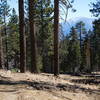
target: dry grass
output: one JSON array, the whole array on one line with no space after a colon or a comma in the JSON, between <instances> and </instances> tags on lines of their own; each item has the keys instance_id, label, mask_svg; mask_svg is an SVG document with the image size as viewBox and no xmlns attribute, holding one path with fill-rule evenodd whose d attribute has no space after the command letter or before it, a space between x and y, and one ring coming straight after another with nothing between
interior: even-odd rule
<instances>
[{"instance_id":1,"label":"dry grass","mask_svg":"<svg viewBox=\"0 0 100 100\"><path fill-rule=\"evenodd\" d=\"M86 77L66 75L61 75L57 78L55 77L51 74L45 74L43 73L38 75L36 74L32 74L28 72L24 74L20 73L13 73L10 71L0 70L0 100L100 100L100 84L95 84L100 82L100 79L98 78L95 79L94 77L90 78L91 77ZM93 78L96 82L94 84ZM91 82L90 80L91 78L92 80ZM89 79L89 82L88 80ZM90 82L92 83L89 83Z\"/></svg>"}]
</instances>

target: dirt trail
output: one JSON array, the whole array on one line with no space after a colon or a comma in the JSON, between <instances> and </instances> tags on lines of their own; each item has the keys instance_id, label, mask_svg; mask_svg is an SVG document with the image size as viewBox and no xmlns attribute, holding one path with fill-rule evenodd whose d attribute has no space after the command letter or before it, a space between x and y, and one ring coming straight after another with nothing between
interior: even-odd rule
<instances>
[{"instance_id":1,"label":"dirt trail","mask_svg":"<svg viewBox=\"0 0 100 100\"><path fill-rule=\"evenodd\" d=\"M0 100L100 100L100 77L96 78L92 77L93 78L87 77L76 76L64 75L60 75L59 78L52 77L54 76L50 74L43 74L43 73L38 75L36 74L32 74L28 73L28 72L24 74L18 73L13 73L10 71L8 71L0 70Z\"/></svg>"}]
</instances>

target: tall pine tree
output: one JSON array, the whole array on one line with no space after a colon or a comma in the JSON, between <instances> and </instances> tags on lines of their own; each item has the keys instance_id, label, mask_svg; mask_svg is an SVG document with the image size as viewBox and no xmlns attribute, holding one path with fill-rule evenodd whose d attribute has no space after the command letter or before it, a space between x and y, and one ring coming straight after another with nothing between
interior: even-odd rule
<instances>
[{"instance_id":1,"label":"tall pine tree","mask_svg":"<svg viewBox=\"0 0 100 100\"><path fill-rule=\"evenodd\" d=\"M25 24L24 19L25 21L24 16L24 0L20 0L18 1L19 7L19 27L20 41L20 70L22 73L25 72L26 68L26 43L25 30Z\"/></svg>"},{"instance_id":2,"label":"tall pine tree","mask_svg":"<svg viewBox=\"0 0 100 100\"><path fill-rule=\"evenodd\" d=\"M74 74L78 72L79 71L81 59L79 58L81 57L80 54L80 49L78 37L77 33L74 27L72 27L71 30L70 35L70 39L68 51L68 66L71 66L69 67L72 73Z\"/></svg>"},{"instance_id":3,"label":"tall pine tree","mask_svg":"<svg viewBox=\"0 0 100 100\"><path fill-rule=\"evenodd\" d=\"M36 2L32 0L29 0L29 20L30 32L31 46L31 72L34 73L38 73L37 60L37 54L36 50L37 52L36 47L37 49L36 44L36 40L35 27L34 16L35 12L34 14L35 9L34 11Z\"/></svg>"},{"instance_id":4,"label":"tall pine tree","mask_svg":"<svg viewBox=\"0 0 100 100\"><path fill-rule=\"evenodd\" d=\"M5 50L4 48L4 50L5 64L6 69L9 69L8 58L8 47L7 38L8 36L7 31L7 27L6 29L7 25L7 19L9 16L10 8L7 2L7 0L1 0L0 3L0 19L1 17L3 24L2 22L3 26L3 31L2 32L5 38L4 41L5 44L4 45Z\"/></svg>"},{"instance_id":5,"label":"tall pine tree","mask_svg":"<svg viewBox=\"0 0 100 100\"><path fill-rule=\"evenodd\" d=\"M54 0L54 74L55 76L59 75L59 36L58 38L59 34L58 36L59 32L59 0Z\"/></svg>"}]
</instances>

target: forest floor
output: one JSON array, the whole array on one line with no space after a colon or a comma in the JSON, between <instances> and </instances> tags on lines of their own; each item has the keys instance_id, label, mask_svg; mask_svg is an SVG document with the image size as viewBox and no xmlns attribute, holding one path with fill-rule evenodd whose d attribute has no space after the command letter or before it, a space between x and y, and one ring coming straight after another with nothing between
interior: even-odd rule
<instances>
[{"instance_id":1,"label":"forest floor","mask_svg":"<svg viewBox=\"0 0 100 100\"><path fill-rule=\"evenodd\" d=\"M62 74L58 77L55 77L51 74L46 74L42 73L38 75L36 74L32 74L28 72L23 74L21 73L15 73L10 71L0 70L0 100L100 100L100 74L96 75L89 75L75 76Z\"/></svg>"}]
</instances>

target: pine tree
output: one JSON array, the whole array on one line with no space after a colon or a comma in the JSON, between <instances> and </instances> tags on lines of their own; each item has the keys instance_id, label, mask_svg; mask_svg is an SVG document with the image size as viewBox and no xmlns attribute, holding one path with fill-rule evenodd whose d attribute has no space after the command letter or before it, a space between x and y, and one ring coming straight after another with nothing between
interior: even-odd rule
<instances>
[{"instance_id":1,"label":"pine tree","mask_svg":"<svg viewBox=\"0 0 100 100\"><path fill-rule=\"evenodd\" d=\"M91 72L91 52L90 39L89 34L87 34L84 41L83 46L83 54L84 56L82 60L84 60L81 62L84 62L84 68L85 72Z\"/></svg>"},{"instance_id":2,"label":"pine tree","mask_svg":"<svg viewBox=\"0 0 100 100\"><path fill-rule=\"evenodd\" d=\"M65 73L70 71L70 66L68 66L68 54L69 52L68 51L70 39L70 38L69 34L68 36L63 37L60 41L59 53L60 67L61 72L64 72Z\"/></svg>"},{"instance_id":3,"label":"pine tree","mask_svg":"<svg viewBox=\"0 0 100 100\"><path fill-rule=\"evenodd\" d=\"M90 10L90 11L95 17L99 17L100 15L100 0L96 0L96 2L95 3L91 3L91 7L92 7Z\"/></svg>"},{"instance_id":4,"label":"pine tree","mask_svg":"<svg viewBox=\"0 0 100 100\"><path fill-rule=\"evenodd\" d=\"M81 22L76 23L75 27L79 36L80 44L80 49L81 61L81 65L80 70L81 72L84 68L86 64L85 59L86 55L85 57L84 50L84 45L83 47L84 41L84 37L87 33L87 31L86 31L84 22L80 21Z\"/></svg>"},{"instance_id":5,"label":"pine tree","mask_svg":"<svg viewBox=\"0 0 100 100\"><path fill-rule=\"evenodd\" d=\"M52 22L53 16L52 18L53 9L51 4L51 0L46 1L48 0L41 0L38 2L37 9L39 12L38 11L39 21L38 23L40 24L38 25L39 29L38 35L37 38L38 36L37 42L38 40L38 46L40 50L39 49L40 55L41 56L42 56L43 71L46 72L50 72L50 67L52 66L50 66L52 62L51 63L51 58L52 54L48 53L53 51L50 50L50 45L52 44L52 40L54 40L50 37L52 37L52 26L53 26Z\"/></svg>"},{"instance_id":6,"label":"pine tree","mask_svg":"<svg viewBox=\"0 0 100 100\"><path fill-rule=\"evenodd\" d=\"M91 42L92 52L91 50L92 54L92 69L96 71L97 69L97 71L100 70L100 66L99 68L100 62L100 52L99 54L100 48L100 33L99 35L100 31L100 18L97 20L96 19L93 23L94 27L93 33L95 34L92 34L91 38ZM95 0L97 1L93 3L91 3L91 7L92 7L90 10L90 12L94 15L92 16L99 17L100 17L100 2L99 0Z\"/></svg>"},{"instance_id":7,"label":"pine tree","mask_svg":"<svg viewBox=\"0 0 100 100\"><path fill-rule=\"evenodd\" d=\"M53 57L53 33L52 35L53 31L53 22L52 24L53 18L53 11L54 9L52 5L51 0L36 0L35 2L34 17L35 28L34 32L35 31L37 46L37 65L39 69L39 71L47 72L51 72L51 69L54 69L50 67L52 67ZM29 8L27 1L26 4L26 21L27 21L26 25L27 41L27 46L28 44L27 51L27 56L28 54L27 58L28 66L32 66L30 64L30 54L31 56L30 52L31 48L30 47L31 42L30 44L30 37L28 33L30 33L29 30L29 26L28 28L29 24L28 19L29 14L28 16Z\"/></svg>"},{"instance_id":8,"label":"pine tree","mask_svg":"<svg viewBox=\"0 0 100 100\"><path fill-rule=\"evenodd\" d=\"M20 70L22 73L25 72L26 68L26 41L25 32L25 28L24 15L24 0L20 0L18 1L19 7L19 27L20 41Z\"/></svg>"},{"instance_id":9,"label":"pine tree","mask_svg":"<svg viewBox=\"0 0 100 100\"><path fill-rule=\"evenodd\" d=\"M54 0L54 74L55 76L59 75L59 36L58 38L59 34L58 36L59 32L59 0Z\"/></svg>"},{"instance_id":10,"label":"pine tree","mask_svg":"<svg viewBox=\"0 0 100 100\"><path fill-rule=\"evenodd\" d=\"M8 32L7 30L8 34L8 39L7 37L8 45L8 58L11 68L15 67L13 68L19 68L19 63L20 49L19 45L20 46L19 38L19 34L18 27L19 29L18 25L19 27L18 22L18 15L17 15L15 10L13 7L12 12L10 15L9 20L7 27L8 27Z\"/></svg>"},{"instance_id":11,"label":"pine tree","mask_svg":"<svg viewBox=\"0 0 100 100\"><path fill-rule=\"evenodd\" d=\"M1 33L1 26L0 29L0 70L2 67L2 54L1 52L2 48L1 50L2 46L2 42Z\"/></svg>"},{"instance_id":12,"label":"pine tree","mask_svg":"<svg viewBox=\"0 0 100 100\"><path fill-rule=\"evenodd\" d=\"M100 66L100 51L99 53L100 49L100 19L96 20L95 20L93 24L94 26L94 41L93 39L94 43L94 63L95 69L99 70L100 69L99 64Z\"/></svg>"},{"instance_id":13,"label":"pine tree","mask_svg":"<svg viewBox=\"0 0 100 100\"><path fill-rule=\"evenodd\" d=\"M30 0L29 1L29 20L30 32L31 46L31 72L34 73L32 72L37 73L38 73L37 62L37 53L36 50L37 52L36 47L36 39L35 28L34 15L34 11L35 7L34 9L36 3L34 2L36 1Z\"/></svg>"},{"instance_id":14,"label":"pine tree","mask_svg":"<svg viewBox=\"0 0 100 100\"><path fill-rule=\"evenodd\" d=\"M78 34L79 32L80 44L80 50L82 54L82 36L85 32L85 26L84 22L81 21L75 24L77 25L75 26L77 30Z\"/></svg>"},{"instance_id":15,"label":"pine tree","mask_svg":"<svg viewBox=\"0 0 100 100\"><path fill-rule=\"evenodd\" d=\"M73 71L73 74L77 73L79 71L80 65L80 60L81 62L80 55L80 48L78 38L77 33L74 27L72 27L71 30L70 35L70 39L68 51L68 63L69 61L68 66L70 66L71 70L72 73Z\"/></svg>"},{"instance_id":16,"label":"pine tree","mask_svg":"<svg viewBox=\"0 0 100 100\"><path fill-rule=\"evenodd\" d=\"M4 39L5 43L5 60L6 58L5 62L5 66L8 70L9 69L8 60L8 50L7 39L7 35L8 37L6 26L7 28L7 23L6 19L8 18L10 10L10 8L7 2L7 0L1 0L0 3L0 17L3 23L2 22L3 26L3 34L5 34L5 41Z\"/></svg>"},{"instance_id":17,"label":"pine tree","mask_svg":"<svg viewBox=\"0 0 100 100\"><path fill-rule=\"evenodd\" d=\"M0 69L3 68L4 68L4 58L3 51L3 47L2 34L2 25L0 28ZM2 23L0 20L0 25Z\"/></svg>"}]
</instances>

